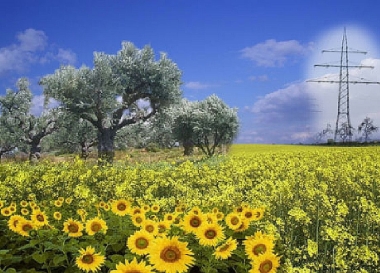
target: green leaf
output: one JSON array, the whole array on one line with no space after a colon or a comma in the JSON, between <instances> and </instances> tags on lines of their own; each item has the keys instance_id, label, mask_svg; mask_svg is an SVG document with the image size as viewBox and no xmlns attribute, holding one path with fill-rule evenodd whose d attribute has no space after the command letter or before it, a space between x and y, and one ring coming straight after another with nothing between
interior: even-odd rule
<instances>
[{"instance_id":1,"label":"green leaf","mask_svg":"<svg viewBox=\"0 0 380 273\"><path fill-rule=\"evenodd\" d=\"M124 262L124 260L125 260L123 255L115 254L108 257L115 263L118 264L120 262Z\"/></svg>"},{"instance_id":2,"label":"green leaf","mask_svg":"<svg viewBox=\"0 0 380 273\"><path fill-rule=\"evenodd\" d=\"M61 265L66 259L67 258L63 255L56 255L53 259L53 264L57 266L57 265Z\"/></svg>"},{"instance_id":3,"label":"green leaf","mask_svg":"<svg viewBox=\"0 0 380 273\"><path fill-rule=\"evenodd\" d=\"M37 262L41 264L43 264L46 260L48 256L48 254L47 253L41 254L37 252L36 252L32 254L32 258Z\"/></svg>"},{"instance_id":4,"label":"green leaf","mask_svg":"<svg viewBox=\"0 0 380 273\"><path fill-rule=\"evenodd\" d=\"M9 268L4 272L7 273L17 273L17 271L13 268Z\"/></svg>"}]
</instances>

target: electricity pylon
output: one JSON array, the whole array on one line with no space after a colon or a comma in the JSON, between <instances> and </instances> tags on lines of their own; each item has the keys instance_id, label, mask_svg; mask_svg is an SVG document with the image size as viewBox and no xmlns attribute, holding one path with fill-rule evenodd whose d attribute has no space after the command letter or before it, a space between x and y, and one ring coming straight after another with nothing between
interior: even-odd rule
<instances>
[{"instance_id":1,"label":"electricity pylon","mask_svg":"<svg viewBox=\"0 0 380 273\"><path fill-rule=\"evenodd\" d=\"M349 65L349 53L367 54L366 51L353 50L349 50L347 40L346 30L344 27L344 30L341 48L340 50L323 50L322 53L328 52L339 53L341 54L340 65L324 64L317 64L313 67L336 67L340 68L339 79L340 80L317 79L308 80L307 82L314 82L339 83L338 106L338 110L336 123L334 135L334 141L336 142L339 135L343 142L352 140L352 128L350 119L349 94L349 84L380 84L380 82L368 81L349 81L349 68L369 68L373 69L373 66L357 65Z\"/></svg>"}]
</instances>

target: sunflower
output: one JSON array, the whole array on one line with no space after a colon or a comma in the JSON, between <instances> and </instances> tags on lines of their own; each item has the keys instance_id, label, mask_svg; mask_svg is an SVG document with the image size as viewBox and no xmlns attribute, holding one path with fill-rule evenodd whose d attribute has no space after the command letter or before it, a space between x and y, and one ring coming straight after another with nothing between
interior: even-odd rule
<instances>
[{"instance_id":1,"label":"sunflower","mask_svg":"<svg viewBox=\"0 0 380 273\"><path fill-rule=\"evenodd\" d=\"M280 264L279 263L280 257L279 257L272 253L265 253L256 257L255 261L253 262L253 266L249 273L275 273Z\"/></svg>"},{"instance_id":2,"label":"sunflower","mask_svg":"<svg viewBox=\"0 0 380 273\"><path fill-rule=\"evenodd\" d=\"M13 213L10 208L11 207L5 207L1 209L1 215L6 216L6 217L12 215Z\"/></svg>"},{"instance_id":3,"label":"sunflower","mask_svg":"<svg viewBox=\"0 0 380 273\"><path fill-rule=\"evenodd\" d=\"M161 271L168 273L179 273L188 271L188 267L194 264L193 252L187 248L187 242L180 242L178 236L174 236L170 238L164 237L159 237L154 240L151 247L149 257L150 262L156 270Z\"/></svg>"},{"instance_id":4,"label":"sunflower","mask_svg":"<svg viewBox=\"0 0 380 273\"><path fill-rule=\"evenodd\" d=\"M105 211L109 211L110 209L110 208L109 204L106 203L103 208Z\"/></svg>"},{"instance_id":5,"label":"sunflower","mask_svg":"<svg viewBox=\"0 0 380 273\"><path fill-rule=\"evenodd\" d=\"M200 228L195 234L199 241L199 244L205 246L216 246L221 239L222 241L225 237L223 230L223 229L220 225L216 224L205 224L200 227Z\"/></svg>"},{"instance_id":6,"label":"sunflower","mask_svg":"<svg viewBox=\"0 0 380 273\"><path fill-rule=\"evenodd\" d=\"M86 221L87 211L83 209L79 208L81 209L77 209L77 213L81 218L82 222L85 222Z\"/></svg>"},{"instance_id":7,"label":"sunflower","mask_svg":"<svg viewBox=\"0 0 380 273\"><path fill-rule=\"evenodd\" d=\"M152 220L147 219L147 220L144 221L141 226L142 229L154 235L157 235L158 233L158 223Z\"/></svg>"},{"instance_id":8,"label":"sunflower","mask_svg":"<svg viewBox=\"0 0 380 273\"><path fill-rule=\"evenodd\" d=\"M72 197L69 197L65 199L65 203L69 205L72 203L73 199Z\"/></svg>"},{"instance_id":9,"label":"sunflower","mask_svg":"<svg viewBox=\"0 0 380 273\"><path fill-rule=\"evenodd\" d=\"M258 232L256 232L254 236L252 236L246 237L243 243L245 247L245 251L247 255L251 260L255 260L258 256L268 253L272 252L274 247L273 236L267 235L262 234L259 230Z\"/></svg>"},{"instance_id":10,"label":"sunflower","mask_svg":"<svg viewBox=\"0 0 380 273\"><path fill-rule=\"evenodd\" d=\"M252 212L253 212L253 216L252 220L254 221L258 221L262 219L263 218L265 209L263 208L255 208L257 209L253 209Z\"/></svg>"},{"instance_id":11,"label":"sunflower","mask_svg":"<svg viewBox=\"0 0 380 273\"><path fill-rule=\"evenodd\" d=\"M153 273L153 267L150 266L145 263L145 261L140 261L142 262L138 263L135 256L132 262L128 262L126 259L124 264L120 262L117 266L116 264L116 270L111 270L110 273Z\"/></svg>"},{"instance_id":12,"label":"sunflower","mask_svg":"<svg viewBox=\"0 0 380 273\"><path fill-rule=\"evenodd\" d=\"M119 216L124 216L128 214L130 212L131 206L130 202L124 199L119 199L121 200L114 201L111 206L111 209L113 213Z\"/></svg>"},{"instance_id":13,"label":"sunflower","mask_svg":"<svg viewBox=\"0 0 380 273\"><path fill-rule=\"evenodd\" d=\"M108 228L106 223L104 220L97 217L94 218L86 221L86 231L88 235L93 235L97 233L98 232L106 233Z\"/></svg>"},{"instance_id":14,"label":"sunflower","mask_svg":"<svg viewBox=\"0 0 380 273\"><path fill-rule=\"evenodd\" d=\"M255 217L255 212L256 214L255 210L252 209L248 207L245 207L242 212L241 214L243 219L248 219L246 220L252 221Z\"/></svg>"},{"instance_id":15,"label":"sunflower","mask_svg":"<svg viewBox=\"0 0 380 273\"><path fill-rule=\"evenodd\" d=\"M225 221L227 225L231 230L235 230L239 228L242 222L242 220L240 214L232 212L228 214L227 214L225 218Z\"/></svg>"},{"instance_id":16,"label":"sunflower","mask_svg":"<svg viewBox=\"0 0 380 273\"><path fill-rule=\"evenodd\" d=\"M146 219L144 214L133 214L131 218L132 219L132 223L137 227L140 227L142 224Z\"/></svg>"},{"instance_id":17,"label":"sunflower","mask_svg":"<svg viewBox=\"0 0 380 273\"><path fill-rule=\"evenodd\" d=\"M159 212L160 208L161 207L157 204L155 204L151 206L151 212L155 213Z\"/></svg>"},{"instance_id":18,"label":"sunflower","mask_svg":"<svg viewBox=\"0 0 380 273\"><path fill-rule=\"evenodd\" d=\"M212 254L214 255L216 259L227 259L231 256L233 251L237 248L237 243L236 239L232 239L232 237L231 236L228 240L221 245L216 248L214 253Z\"/></svg>"},{"instance_id":19,"label":"sunflower","mask_svg":"<svg viewBox=\"0 0 380 273\"><path fill-rule=\"evenodd\" d=\"M164 220L171 223L175 220L176 216L176 214L172 213L166 213L164 216Z\"/></svg>"},{"instance_id":20,"label":"sunflower","mask_svg":"<svg viewBox=\"0 0 380 273\"><path fill-rule=\"evenodd\" d=\"M98 204L99 207L103 208L106 203L104 201L100 201Z\"/></svg>"},{"instance_id":21,"label":"sunflower","mask_svg":"<svg viewBox=\"0 0 380 273\"><path fill-rule=\"evenodd\" d=\"M145 212L139 207L132 207L131 210L131 215L139 214L143 214Z\"/></svg>"},{"instance_id":22,"label":"sunflower","mask_svg":"<svg viewBox=\"0 0 380 273\"><path fill-rule=\"evenodd\" d=\"M148 204L142 204L140 207L144 213L149 212L151 208L150 207Z\"/></svg>"},{"instance_id":23,"label":"sunflower","mask_svg":"<svg viewBox=\"0 0 380 273\"><path fill-rule=\"evenodd\" d=\"M197 206L193 207L189 212L189 213L196 214L197 215L202 214L202 210Z\"/></svg>"},{"instance_id":24,"label":"sunflower","mask_svg":"<svg viewBox=\"0 0 380 273\"><path fill-rule=\"evenodd\" d=\"M55 200L54 202L54 206L57 207L61 207L63 205L63 201L59 200Z\"/></svg>"},{"instance_id":25,"label":"sunflower","mask_svg":"<svg viewBox=\"0 0 380 273\"><path fill-rule=\"evenodd\" d=\"M63 225L64 225L63 231L69 234L68 235L68 236L73 237L79 237L83 235L82 231L84 228L83 224L81 222L74 220L71 218L69 218L69 219L65 221Z\"/></svg>"},{"instance_id":26,"label":"sunflower","mask_svg":"<svg viewBox=\"0 0 380 273\"><path fill-rule=\"evenodd\" d=\"M16 232L25 237L29 236L29 232L34 229L34 223L30 220L24 219L20 219L17 224L16 228Z\"/></svg>"},{"instance_id":27,"label":"sunflower","mask_svg":"<svg viewBox=\"0 0 380 273\"><path fill-rule=\"evenodd\" d=\"M216 217L218 221L220 221L224 219L224 213L222 212L218 212L215 214L215 218Z\"/></svg>"},{"instance_id":28,"label":"sunflower","mask_svg":"<svg viewBox=\"0 0 380 273\"><path fill-rule=\"evenodd\" d=\"M95 253L95 249L93 247L89 246L85 248L87 249L80 248L79 253L80 254L76 259L76 264L78 268L84 271L89 272L91 271L94 272L98 271L105 261L105 257L99 253Z\"/></svg>"},{"instance_id":29,"label":"sunflower","mask_svg":"<svg viewBox=\"0 0 380 273\"><path fill-rule=\"evenodd\" d=\"M25 208L22 208L21 210L21 214L25 216L28 215L29 215L29 210Z\"/></svg>"},{"instance_id":30,"label":"sunflower","mask_svg":"<svg viewBox=\"0 0 380 273\"><path fill-rule=\"evenodd\" d=\"M159 221L157 225L158 229L158 234L162 234L161 235L165 233L170 227L171 224L168 222L164 220L163 221Z\"/></svg>"},{"instance_id":31,"label":"sunflower","mask_svg":"<svg viewBox=\"0 0 380 273\"><path fill-rule=\"evenodd\" d=\"M64 202L65 200L65 198L63 197L58 197L57 200L61 201L59 202Z\"/></svg>"},{"instance_id":32,"label":"sunflower","mask_svg":"<svg viewBox=\"0 0 380 273\"><path fill-rule=\"evenodd\" d=\"M250 224L250 221L248 219L244 218L243 219L242 217L240 226L236 229L235 228L234 232L242 232L248 229Z\"/></svg>"},{"instance_id":33,"label":"sunflower","mask_svg":"<svg viewBox=\"0 0 380 273\"><path fill-rule=\"evenodd\" d=\"M0 208L3 208L4 204L4 201L2 200L0 200Z\"/></svg>"},{"instance_id":34,"label":"sunflower","mask_svg":"<svg viewBox=\"0 0 380 273\"><path fill-rule=\"evenodd\" d=\"M53 215L54 219L59 221L60 220L62 219L62 216L60 212L57 211L53 213Z\"/></svg>"},{"instance_id":35,"label":"sunflower","mask_svg":"<svg viewBox=\"0 0 380 273\"><path fill-rule=\"evenodd\" d=\"M28 201L24 200L23 199L20 203L21 207L27 207L28 205Z\"/></svg>"},{"instance_id":36,"label":"sunflower","mask_svg":"<svg viewBox=\"0 0 380 273\"><path fill-rule=\"evenodd\" d=\"M45 213L45 212L39 210L35 210L32 212L31 219L36 227L41 227L49 224L48 221L48 217Z\"/></svg>"},{"instance_id":37,"label":"sunflower","mask_svg":"<svg viewBox=\"0 0 380 273\"><path fill-rule=\"evenodd\" d=\"M148 254L149 252L149 247L154 239L154 236L150 233L144 230L140 230L135 232L135 233L128 237L127 241L127 245L131 252L140 255Z\"/></svg>"},{"instance_id":38,"label":"sunflower","mask_svg":"<svg viewBox=\"0 0 380 273\"><path fill-rule=\"evenodd\" d=\"M182 222L183 229L188 233L195 233L201 226L203 224L207 223L207 219L204 214L200 213L201 214L195 214L189 213L185 215Z\"/></svg>"},{"instance_id":39,"label":"sunflower","mask_svg":"<svg viewBox=\"0 0 380 273\"><path fill-rule=\"evenodd\" d=\"M10 216L10 217L8 221L8 225L9 229L13 231L13 232L17 232L17 226L20 221L25 220L26 220L25 218L19 215L14 215Z\"/></svg>"}]
</instances>

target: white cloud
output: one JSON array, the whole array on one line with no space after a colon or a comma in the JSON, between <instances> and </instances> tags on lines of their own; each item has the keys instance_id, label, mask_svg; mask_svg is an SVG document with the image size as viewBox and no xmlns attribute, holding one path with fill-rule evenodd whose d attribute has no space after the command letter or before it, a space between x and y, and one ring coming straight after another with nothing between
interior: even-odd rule
<instances>
[{"instance_id":1,"label":"white cloud","mask_svg":"<svg viewBox=\"0 0 380 273\"><path fill-rule=\"evenodd\" d=\"M241 57L247 58L251 60L259 66L270 67L283 66L286 61L292 56L303 55L310 51L312 47L312 43L305 45L300 44L297 40L279 41L278 43L275 39L271 39L264 42L265 43L260 43L250 47L247 47L241 50Z\"/></svg>"},{"instance_id":2,"label":"white cloud","mask_svg":"<svg viewBox=\"0 0 380 273\"><path fill-rule=\"evenodd\" d=\"M25 31L21 32L16 35L17 42L13 44L0 48L0 76L13 72L22 73L28 70L31 65L38 63L43 64L54 60L64 64L74 64L76 61L76 55L71 50L60 48L56 49L51 45L48 44L48 38L44 31L32 29L26 29Z\"/></svg>"},{"instance_id":3,"label":"white cloud","mask_svg":"<svg viewBox=\"0 0 380 273\"><path fill-rule=\"evenodd\" d=\"M268 81L269 79L267 75L261 75L257 76L251 76L250 75L249 80L253 81L257 81L261 82Z\"/></svg>"},{"instance_id":4,"label":"white cloud","mask_svg":"<svg viewBox=\"0 0 380 273\"><path fill-rule=\"evenodd\" d=\"M183 86L186 88L196 90L207 89L214 86L214 85L203 83L196 81L192 81L194 82L188 82Z\"/></svg>"},{"instance_id":5,"label":"white cloud","mask_svg":"<svg viewBox=\"0 0 380 273\"><path fill-rule=\"evenodd\" d=\"M335 129L337 114L338 97L339 85L327 83L309 83L304 82L291 84L287 87L268 94L257 101L251 106L246 106L244 109L245 113L250 112L253 118L249 124L243 124L241 133L237 141L244 142L281 143L300 143L315 142L317 133L322 131L329 123L334 131ZM367 116L374 120L374 126L380 126L380 85L364 84L352 84L349 86L350 94L350 116L352 128L357 128L362 121ZM373 65L375 69L351 69L349 74L356 77L367 79L373 81L380 81L380 59L366 59L362 61L362 65ZM380 131L372 136L375 139L380 138ZM325 76L331 78L332 76L339 78L337 74L329 74ZM357 130L352 138L355 139L359 137ZM251 134L250 128L255 128L255 135Z\"/></svg>"},{"instance_id":6,"label":"white cloud","mask_svg":"<svg viewBox=\"0 0 380 273\"><path fill-rule=\"evenodd\" d=\"M68 50L60 48L59 47L56 57L59 62L65 64L69 64L73 65L75 64L77 60L76 59L76 54L70 50L68 48Z\"/></svg>"}]
</instances>

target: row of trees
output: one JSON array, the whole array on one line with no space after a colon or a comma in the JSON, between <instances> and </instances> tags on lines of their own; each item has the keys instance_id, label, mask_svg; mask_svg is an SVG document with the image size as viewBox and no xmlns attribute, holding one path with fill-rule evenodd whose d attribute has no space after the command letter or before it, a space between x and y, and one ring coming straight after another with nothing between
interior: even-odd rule
<instances>
[{"instance_id":1,"label":"row of trees","mask_svg":"<svg viewBox=\"0 0 380 273\"><path fill-rule=\"evenodd\" d=\"M212 156L219 145L231 143L236 135L239 125L236 109L229 108L221 99L214 95L198 102L191 102L183 99L181 89L181 72L175 63L162 53L157 61L152 49L147 46L142 49L137 48L131 43L123 41L121 50L114 55L94 53L94 68L83 66L78 69L71 66L62 66L52 74L44 76L40 81L45 98L45 111L39 116L35 116L30 113L32 97L27 78L18 80L16 91L8 90L5 96L0 97L0 156L18 149L29 150L29 160L38 160L41 149L41 140L48 138L52 150L58 146L70 150L80 149L83 157L87 156L91 147L97 146L99 162L112 162L115 148L127 145L132 138L136 142L153 142L165 147L172 146L176 141L184 145L186 155L191 154L193 147L199 147L205 154ZM47 107L52 98L59 106L52 108Z\"/></svg>"},{"instance_id":2,"label":"row of trees","mask_svg":"<svg viewBox=\"0 0 380 273\"><path fill-rule=\"evenodd\" d=\"M371 140L370 139L371 135L379 130L379 127L374 125L374 121L369 117L367 117L363 119L363 120L358 126L357 131L359 135L357 141L366 143ZM332 129L330 124L327 124L326 128L317 134L316 138L318 143L319 142L326 138L330 138L334 133L333 129ZM341 130L346 130L350 132L352 137L352 132L356 130L353 127L349 128L347 124L342 124L341 128L344 128ZM343 132L341 136L343 143L346 140L342 137L346 137L348 135Z\"/></svg>"}]
</instances>

